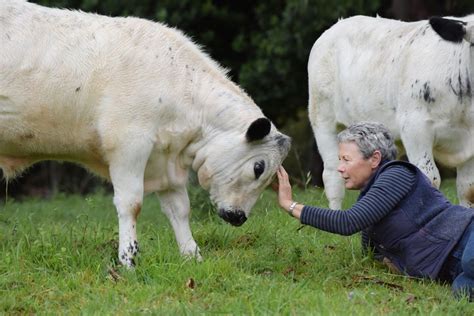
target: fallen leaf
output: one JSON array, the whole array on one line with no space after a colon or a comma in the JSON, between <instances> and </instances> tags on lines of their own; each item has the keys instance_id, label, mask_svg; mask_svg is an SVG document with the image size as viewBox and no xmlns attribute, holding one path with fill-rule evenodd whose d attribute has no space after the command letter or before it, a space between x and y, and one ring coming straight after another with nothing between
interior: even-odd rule
<instances>
[{"instance_id":1,"label":"fallen leaf","mask_svg":"<svg viewBox=\"0 0 474 316\"><path fill-rule=\"evenodd\" d=\"M409 294L405 301L405 302L409 304L414 303L415 299L416 301L416 296L412 294Z\"/></svg>"},{"instance_id":2,"label":"fallen leaf","mask_svg":"<svg viewBox=\"0 0 474 316\"><path fill-rule=\"evenodd\" d=\"M295 269L292 267L288 267L283 271L283 275L287 276L289 274L295 272Z\"/></svg>"},{"instance_id":3,"label":"fallen leaf","mask_svg":"<svg viewBox=\"0 0 474 316\"><path fill-rule=\"evenodd\" d=\"M109 275L112 279L113 281L118 282L121 278L121 277L118 273L114 268L109 268L108 271Z\"/></svg>"},{"instance_id":4,"label":"fallen leaf","mask_svg":"<svg viewBox=\"0 0 474 316\"><path fill-rule=\"evenodd\" d=\"M404 290L403 286L396 284L384 281L377 278L373 276L355 276L351 279L353 279L353 282L359 283L364 282L370 282L376 284L382 285L387 287L402 291Z\"/></svg>"},{"instance_id":5,"label":"fallen leaf","mask_svg":"<svg viewBox=\"0 0 474 316\"><path fill-rule=\"evenodd\" d=\"M186 283L186 287L191 288L189 289L194 289L195 287L195 282L193 278L189 278Z\"/></svg>"},{"instance_id":6,"label":"fallen leaf","mask_svg":"<svg viewBox=\"0 0 474 316\"><path fill-rule=\"evenodd\" d=\"M337 249L336 248L334 245L324 245L323 249L326 251L330 251L331 252Z\"/></svg>"}]
</instances>

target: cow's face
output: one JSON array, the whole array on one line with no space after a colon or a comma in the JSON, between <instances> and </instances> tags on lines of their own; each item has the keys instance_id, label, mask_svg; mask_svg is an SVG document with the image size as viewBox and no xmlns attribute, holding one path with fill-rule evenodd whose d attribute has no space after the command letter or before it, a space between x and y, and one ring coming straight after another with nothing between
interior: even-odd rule
<instances>
[{"instance_id":1,"label":"cow's face","mask_svg":"<svg viewBox=\"0 0 474 316\"><path fill-rule=\"evenodd\" d=\"M245 135L235 135L225 134L216 138L205 152L205 160L198 170L198 178L202 187L209 190L212 201L217 205L219 216L231 224L237 226L242 225L246 220L254 203L267 185L271 182L274 175L289 151L291 141L289 137L278 132L265 117L254 121L249 127Z\"/></svg>"}]
</instances>

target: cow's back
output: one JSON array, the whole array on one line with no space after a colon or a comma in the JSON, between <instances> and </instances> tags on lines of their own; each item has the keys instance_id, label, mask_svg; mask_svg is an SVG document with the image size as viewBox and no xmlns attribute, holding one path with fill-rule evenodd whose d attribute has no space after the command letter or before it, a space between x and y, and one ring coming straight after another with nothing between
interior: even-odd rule
<instances>
[{"instance_id":1,"label":"cow's back","mask_svg":"<svg viewBox=\"0 0 474 316\"><path fill-rule=\"evenodd\" d=\"M180 32L160 24L137 18L115 18L75 11L48 8L25 2L15 1L4 1L0 6L0 47L0 155L28 156L40 161L45 158L71 160L80 160L84 157L100 157L103 153L103 134L129 127L125 124L133 124L131 118L136 118L136 124L147 128L152 133L161 122L157 119L164 112L167 119L178 117L172 109L184 93L187 83L185 69L177 60L194 65L199 64L210 72L220 72L211 61L203 62L199 49Z\"/></svg>"},{"instance_id":2,"label":"cow's back","mask_svg":"<svg viewBox=\"0 0 474 316\"><path fill-rule=\"evenodd\" d=\"M411 121L422 120L434 121L435 149L441 161L449 165L456 165L473 155L470 137L474 124L474 118L472 112L472 100L469 94L469 43L463 43L458 45L441 40L426 21L409 23L386 19L358 16L340 21L324 33L314 44L308 65L310 96L310 119L318 124L330 121L347 125L357 121L379 121L388 127L396 137L400 137L400 131L409 115ZM466 127L472 130L466 132Z\"/></svg>"},{"instance_id":3,"label":"cow's back","mask_svg":"<svg viewBox=\"0 0 474 316\"><path fill-rule=\"evenodd\" d=\"M393 118L397 86L398 82L394 82L395 75L399 62L399 51L405 49L407 40L419 25L391 20L361 16L357 16L340 21L320 36L312 48L308 66L309 80L310 94L318 94L314 99L329 98L329 102L323 108L316 102L313 116L330 117L340 123L348 125L360 118L368 119L376 117L393 131L397 130Z\"/></svg>"},{"instance_id":4,"label":"cow's back","mask_svg":"<svg viewBox=\"0 0 474 316\"><path fill-rule=\"evenodd\" d=\"M200 133L205 121L218 120L214 123L245 131L249 124L243 116L248 115L253 119L262 112L245 93L226 76L226 72L180 31L162 24L138 18L109 17L77 11L48 8L25 2L7 0L0 4L0 74L0 166L8 176L37 161L51 159L78 162L108 178L108 164L117 149L127 144L128 138L145 139L153 144L149 161L154 166L147 168L146 177L157 168L163 173L153 175L164 184L167 170L174 169L174 160L187 161L185 166L179 166L179 176L169 175L172 180L181 183L186 180L183 170L188 167L190 154L185 149ZM223 120L219 117L225 108L228 117L235 118L235 112L241 118L237 125L235 120ZM228 107L238 103L242 107ZM167 186L155 185L161 189Z\"/></svg>"}]
</instances>

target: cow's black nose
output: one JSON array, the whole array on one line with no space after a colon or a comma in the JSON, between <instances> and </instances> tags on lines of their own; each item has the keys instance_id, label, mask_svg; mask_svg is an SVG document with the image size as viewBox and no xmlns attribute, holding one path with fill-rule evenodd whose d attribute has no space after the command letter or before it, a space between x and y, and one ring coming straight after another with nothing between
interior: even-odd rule
<instances>
[{"instance_id":1,"label":"cow's black nose","mask_svg":"<svg viewBox=\"0 0 474 316\"><path fill-rule=\"evenodd\" d=\"M231 210L219 209L219 216L226 221L234 226L241 226L247 219L247 218L244 212L240 210Z\"/></svg>"}]
</instances>

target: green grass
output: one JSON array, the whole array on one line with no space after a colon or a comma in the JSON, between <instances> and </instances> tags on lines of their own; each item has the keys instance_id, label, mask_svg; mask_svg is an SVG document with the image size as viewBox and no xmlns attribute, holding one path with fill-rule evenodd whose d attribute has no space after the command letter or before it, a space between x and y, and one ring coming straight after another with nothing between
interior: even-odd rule
<instances>
[{"instance_id":1,"label":"green grass","mask_svg":"<svg viewBox=\"0 0 474 316\"><path fill-rule=\"evenodd\" d=\"M301 226L277 207L275 193L267 191L263 194L246 224L237 229L223 222L212 210L205 194L194 188L191 192L193 211L191 223L194 236L202 251L204 261L185 260L179 256L173 232L166 218L159 210L159 203L155 196L147 196L139 219L138 234L141 250L134 272L116 266L115 261L118 236L117 220L111 197L98 194L86 197L60 195L48 201L37 200L11 201L0 207L0 314L72 314L121 315L136 314L181 315L209 314L258 315L469 315L474 313L474 307L465 300L457 301L451 295L449 286L392 274L383 266L361 255L359 236L344 237ZM309 204L326 206L327 203L321 190L295 191L295 199ZM455 202L454 182L446 182L442 190ZM345 200L346 207L355 200L356 195L353 191ZM194 286L189 284L192 278Z\"/></svg>"}]
</instances>

